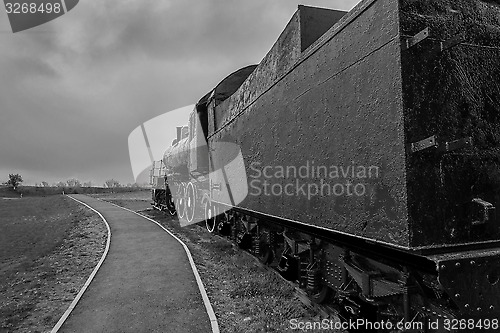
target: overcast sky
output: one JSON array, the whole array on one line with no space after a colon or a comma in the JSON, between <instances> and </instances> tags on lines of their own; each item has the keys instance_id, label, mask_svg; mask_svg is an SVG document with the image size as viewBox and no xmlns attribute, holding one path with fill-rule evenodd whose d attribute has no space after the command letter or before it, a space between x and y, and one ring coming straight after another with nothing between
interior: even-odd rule
<instances>
[{"instance_id":1,"label":"overcast sky","mask_svg":"<svg viewBox=\"0 0 500 333\"><path fill-rule=\"evenodd\" d=\"M0 12L0 182L7 181L9 173L20 173L28 185L45 181L51 183L71 178L101 186L106 179L114 178L125 184L134 182L126 139L132 130L149 119L171 110L195 103L229 73L244 66L260 62L300 4L343 10L350 10L358 1L354 0L271 0L161 0L151 1L129 0L81 0L74 9L56 20L23 32L12 34L5 10Z\"/></svg>"}]
</instances>

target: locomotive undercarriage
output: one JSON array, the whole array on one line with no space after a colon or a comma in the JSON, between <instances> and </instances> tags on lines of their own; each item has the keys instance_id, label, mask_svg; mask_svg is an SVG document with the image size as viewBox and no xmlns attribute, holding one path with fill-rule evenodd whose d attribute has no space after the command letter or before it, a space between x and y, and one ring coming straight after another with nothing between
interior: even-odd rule
<instances>
[{"instance_id":1,"label":"locomotive undercarriage","mask_svg":"<svg viewBox=\"0 0 500 333\"><path fill-rule=\"evenodd\" d=\"M160 190L156 189L153 190L153 208L163 211L167 211L172 215L177 214L178 218L190 224L196 219L200 219L201 216L216 216L218 211L214 205L210 206L208 198L206 182L202 181L199 182L171 180L168 184L165 185L166 190L164 189Z\"/></svg>"},{"instance_id":2,"label":"locomotive undercarriage","mask_svg":"<svg viewBox=\"0 0 500 333\"><path fill-rule=\"evenodd\" d=\"M152 204L154 209L155 209L168 212L172 216L176 214L176 211L174 201L169 189L153 189L152 194L153 203Z\"/></svg>"},{"instance_id":3,"label":"locomotive undercarriage","mask_svg":"<svg viewBox=\"0 0 500 333\"><path fill-rule=\"evenodd\" d=\"M264 264L274 268L287 280L294 281L308 293L310 299L318 303L332 303L343 321L355 321L363 318L374 323L390 322L393 329L379 330L386 332L449 332L442 323L446 319L451 320L459 317L457 307L439 281L436 269L433 265L422 265L420 261L404 263L409 259L391 260L377 252L359 251L358 245L337 244L298 229L267 221L234 209L215 216L208 216L205 222L208 231L228 237L240 247L250 252Z\"/></svg>"},{"instance_id":4,"label":"locomotive undercarriage","mask_svg":"<svg viewBox=\"0 0 500 333\"><path fill-rule=\"evenodd\" d=\"M457 306L457 299L467 292L467 281L464 288L455 290L455 282L443 273L445 266L458 268L463 257L459 260L449 256L439 260L386 248L378 244L352 237L333 239L316 230L308 229L303 225L266 217L238 208L230 209L210 200L205 183L178 182L171 185L172 196L168 191L155 197L163 199L163 204L154 204L173 214L177 213L179 220L192 221L195 216L204 223L209 232L228 237L241 248L250 252L264 264L276 269L286 279L295 282L308 293L310 299L315 302L332 304L343 321L367 320L374 323L389 322L396 328L399 323L410 329L378 330L386 332L449 332L454 330L444 330L443 321L463 318L459 310L468 309L469 305ZM499 279L491 274L485 274L485 282L495 287ZM480 304L489 303L476 295L472 287L467 297L475 299ZM474 274L461 271L456 271L464 279L478 278ZM483 316L481 308L477 308L477 314L472 313L466 317ZM494 305L488 305L490 310L494 310ZM486 260L483 266L489 265Z\"/></svg>"}]
</instances>

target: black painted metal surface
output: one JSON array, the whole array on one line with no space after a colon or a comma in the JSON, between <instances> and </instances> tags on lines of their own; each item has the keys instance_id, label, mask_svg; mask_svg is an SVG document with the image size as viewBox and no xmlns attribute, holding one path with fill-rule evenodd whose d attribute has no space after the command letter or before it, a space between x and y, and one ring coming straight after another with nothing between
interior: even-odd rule
<instances>
[{"instance_id":1,"label":"black painted metal surface","mask_svg":"<svg viewBox=\"0 0 500 333\"><path fill-rule=\"evenodd\" d=\"M331 37L324 44L308 50L309 57L298 58L280 80L276 81L274 72L266 73L260 69L268 67L268 61L264 61L234 95L216 108L215 114L226 114L225 118L209 133L209 143L234 140L241 148L245 162L249 185L249 195L239 206L273 215L407 247L410 243L406 209L405 156L401 91L399 26L397 0L364 2L327 33ZM281 59L276 53L285 53L294 48L286 43L290 34L285 31L265 59ZM330 187L330 195L303 195L301 188L320 184L323 177ZM347 191L347 182L363 185L365 191L361 196L334 195L332 188L338 184L336 193L342 188ZM282 176L274 174L279 168L300 169L309 166L310 170L305 178L297 175ZM327 167L329 171L337 167L338 175L318 175L311 171L311 165ZM264 194L265 180L274 188L288 189L290 194ZM370 178L356 167L366 168L375 167ZM262 82L260 89L248 91L248 86L253 82ZM266 168L273 176L259 175ZM222 160L224 156L212 156ZM354 176L351 168L356 168Z\"/></svg>"},{"instance_id":2,"label":"black painted metal surface","mask_svg":"<svg viewBox=\"0 0 500 333\"><path fill-rule=\"evenodd\" d=\"M239 207L280 218L321 227L403 248L431 248L445 245L475 243L499 238L498 215L489 205L500 208L500 107L500 54L498 49L500 37L499 9L497 5L480 1L368 0L361 2L307 49L301 49L301 14L296 14L264 60L233 95L219 105L209 106L209 144L228 140L239 145L245 161L249 194ZM412 144L435 135L436 143L415 151ZM429 26L429 35L415 43L405 42ZM211 157L215 160L225 160L224 151L219 151ZM472 36L456 38L456 34L469 29ZM457 19L455 15L458 10L463 14Z\"/></svg>"},{"instance_id":3,"label":"black painted metal surface","mask_svg":"<svg viewBox=\"0 0 500 333\"><path fill-rule=\"evenodd\" d=\"M412 35L427 27L429 31L429 38L402 53L403 85L406 142L415 142L434 135L442 149L430 149L408 154L407 161L409 216L412 227L412 245L421 246L478 242L500 238L500 215L497 211L500 207L500 4L478 0L428 1L401 0L401 29L404 36ZM459 40L459 44L449 42Z\"/></svg>"}]
</instances>

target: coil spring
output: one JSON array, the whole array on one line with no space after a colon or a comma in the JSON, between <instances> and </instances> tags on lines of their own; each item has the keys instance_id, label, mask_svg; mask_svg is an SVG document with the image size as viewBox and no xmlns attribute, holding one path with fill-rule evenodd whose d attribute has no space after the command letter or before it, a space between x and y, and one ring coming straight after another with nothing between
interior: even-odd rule
<instances>
[{"instance_id":1,"label":"coil spring","mask_svg":"<svg viewBox=\"0 0 500 333\"><path fill-rule=\"evenodd\" d=\"M312 291L317 289L318 287L318 281L319 271L320 270L312 268L314 269L308 269L307 272L307 289Z\"/></svg>"},{"instance_id":2,"label":"coil spring","mask_svg":"<svg viewBox=\"0 0 500 333\"><path fill-rule=\"evenodd\" d=\"M260 254L260 237L257 233L253 235L252 239L254 255L259 256Z\"/></svg>"},{"instance_id":3,"label":"coil spring","mask_svg":"<svg viewBox=\"0 0 500 333\"><path fill-rule=\"evenodd\" d=\"M238 241L237 240L237 225L236 223L232 223L231 228L231 237L234 242Z\"/></svg>"}]
</instances>

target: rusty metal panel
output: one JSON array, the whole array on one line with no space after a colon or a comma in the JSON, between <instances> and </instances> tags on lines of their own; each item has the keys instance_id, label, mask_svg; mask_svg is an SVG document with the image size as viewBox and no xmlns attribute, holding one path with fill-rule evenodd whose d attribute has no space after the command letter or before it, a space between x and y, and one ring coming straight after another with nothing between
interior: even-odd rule
<instances>
[{"instance_id":1,"label":"rusty metal panel","mask_svg":"<svg viewBox=\"0 0 500 333\"><path fill-rule=\"evenodd\" d=\"M498 318L500 307L500 299L497 297L500 292L500 254L498 249L484 251L457 252L451 255L446 255L438 256L434 259L438 268L439 281L450 297L460 310L464 317Z\"/></svg>"},{"instance_id":2,"label":"rusty metal panel","mask_svg":"<svg viewBox=\"0 0 500 333\"><path fill-rule=\"evenodd\" d=\"M402 51L402 61L406 142L417 142L431 136L435 136L437 150L409 151L407 169L410 224L413 232L411 244L416 247L435 247L452 244L476 243L500 238L500 214L495 213L500 207L500 84L500 6L490 1L472 0L440 1L400 0L402 40L412 36L426 27L429 31L429 37L412 48ZM454 46L446 49L442 46Z\"/></svg>"},{"instance_id":3,"label":"rusty metal panel","mask_svg":"<svg viewBox=\"0 0 500 333\"><path fill-rule=\"evenodd\" d=\"M399 13L397 0L364 1L323 36L324 44L315 44L299 62L292 71L271 86L268 91L246 91L243 86L219 108L228 108L229 115L209 138L209 142L229 141L240 145L245 163L249 185L249 195L239 206L267 214L344 232L404 247L409 247L411 231L408 224L406 188L405 145L400 64ZM303 194L301 184L320 186L322 180L329 183L330 194L315 195ZM305 178L296 172L301 168L312 170L312 166L328 168L328 173L309 171ZM363 188L362 195L348 195L349 182ZM259 72L257 67L254 80L266 80L266 73ZM333 193L332 188L339 184L343 186L344 194ZM277 195L272 193L272 187L290 191ZM263 193L266 180L271 194ZM367 177L369 167L373 167L373 177ZM280 174L280 167L290 172L286 175Z\"/></svg>"}]
</instances>

